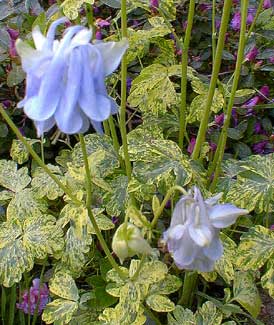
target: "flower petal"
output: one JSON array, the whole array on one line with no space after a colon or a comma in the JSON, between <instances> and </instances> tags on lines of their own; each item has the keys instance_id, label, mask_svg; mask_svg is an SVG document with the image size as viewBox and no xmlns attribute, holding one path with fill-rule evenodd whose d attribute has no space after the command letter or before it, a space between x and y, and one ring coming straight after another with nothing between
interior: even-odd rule
<instances>
[{"instance_id":1,"label":"flower petal","mask_svg":"<svg viewBox=\"0 0 274 325\"><path fill-rule=\"evenodd\" d=\"M67 17L61 17L52 23L49 28L47 34L47 39L46 48L48 49L52 49L54 41L56 30L57 27L61 24L69 21Z\"/></svg>"},{"instance_id":2,"label":"flower petal","mask_svg":"<svg viewBox=\"0 0 274 325\"><path fill-rule=\"evenodd\" d=\"M222 191L221 193L216 194L216 195L205 200L205 202L207 205L211 205L212 206L218 203L218 202L221 198L223 195Z\"/></svg>"},{"instance_id":3,"label":"flower petal","mask_svg":"<svg viewBox=\"0 0 274 325\"><path fill-rule=\"evenodd\" d=\"M65 88L62 95L62 99L54 115L57 124L59 129L63 132L67 134L73 134L78 132L82 129L83 119L80 113L80 109L77 107L77 103L80 91L81 78L82 74L82 69L78 69L81 64L81 57L79 49L74 49L71 53L69 60L69 64L67 76L67 80Z\"/></svg>"},{"instance_id":4,"label":"flower petal","mask_svg":"<svg viewBox=\"0 0 274 325\"><path fill-rule=\"evenodd\" d=\"M209 218L212 225L217 228L224 228L229 226L233 224L240 215L243 215L248 214L248 211L244 209L240 209L231 204L218 204L208 209L209 213Z\"/></svg>"},{"instance_id":5,"label":"flower petal","mask_svg":"<svg viewBox=\"0 0 274 325\"><path fill-rule=\"evenodd\" d=\"M222 255L223 253L223 247L222 243L219 238L218 235L216 236L214 236L209 246L203 248L203 253L210 259L214 261L218 260Z\"/></svg>"},{"instance_id":6,"label":"flower petal","mask_svg":"<svg viewBox=\"0 0 274 325\"><path fill-rule=\"evenodd\" d=\"M33 28L32 32L32 36L36 49L42 51L45 44L48 40L47 39L42 33L39 26L37 25Z\"/></svg>"},{"instance_id":7,"label":"flower petal","mask_svg":"<svg viewBox=\"0 0 274 325\"><path fill-rule=\"evenodd\" d=\"M180 241L180 246L173 253L173 257L176 264L178 266L181 268L185 268L185 267L193 262L200 248L193 242L189 236L188 232L186 230L183 237Z\"/></svg>"},{"instance_id":8,"label":"flower petal","mask_svg":"<svg viewBox=\"0 0 274 325\"><path fill-rule=\"evenodd\" d=\"M102 123L100 122L94 121L92 120L90 121L93 127L96 132L103 135L104 133L102 126Z\"/></svg>"},{"instance_id":9,"label":"flower petal","mask_svg":"<svg viewBox=\"0 0 274 325\"><path fill-rule=\"evenodd\" d=\"M52 117L44 121L34 121L35 127L36 125L37 132L37 136L40 137L46 132L50 130L55 124L55 120L54 117Z\"/></svg>"},{"instance_id":10,"label":"flower petal","mask_svg":"<svg viewBox=\"0 0 274 325\"><path fill-rule=\"evenodd\" d=\"M90 44L88 43L90 42L92 35L92 31L86 28L80 30L73 38L70 45L71 49L72 49L79 46L84 45Z\"/></svg>"},{"instance_id":11,"label":"flower petal","mask_svg":"<svg viewBox=\"0 0 274 325\"><path fill-rule=\"evenodd\" d=\"M128 41L125 39L121 40L123 41L117 42L99 42L93 45L101 52L104 64L104 75L106 76L112 73L118 66L119 65L123 55L128 47Z\"/></svg>"},{"instance_id":12,"label":"flower petal","mask_svg":"<svg viewBox=\"0 0 274 325\"><path fill-rule=\"evenodd\" d=\"M198 245L202 247L209 245L210 241L211 242L213 235L212 231L209 227L209 226L204 224L196 225L192 223L192 224L189 225L188 229L190 236L194 242Z\"/></svg>"}]
</instances>

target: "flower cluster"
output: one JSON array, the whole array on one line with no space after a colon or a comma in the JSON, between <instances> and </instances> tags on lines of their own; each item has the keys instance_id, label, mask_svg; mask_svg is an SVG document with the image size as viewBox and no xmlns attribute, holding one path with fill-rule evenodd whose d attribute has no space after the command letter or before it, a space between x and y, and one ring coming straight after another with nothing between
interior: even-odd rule
<instances>
[{"instance_id":1,"label":"flower cluster","mask_svg":"<svg viewBox=\"0 0 274 325\"><path fill-rule=\"evenodd\" d=\"M42 314L41 313L49 301L49 290L46 284L44 284L40 286L40 278L36 278L32 281L32 285L29 290L25 290L23 293L22 297L22 301L19 303L17 303L17 308L21 310L26 314L30 314L32 315L37 311L38 314ZM37 304L39 304L38 308Z\"/></svg>"},{"instance_id":2,"label":"flower cluster","mask_svg":"<svg viewBox=\"0 0 274 325\"><path fill-rule=\"evenodd\" d=\"M213 270L215 261L219 259L223 253L223 247L219 237L220 229L232 225L236 220L238 216L247 214L248 210L240 209L231 204L217 204L221 194L215 196L204 201L200 191L196 186L189 193L181 198L176 205L172 217L170 227L164 234L164 240L166 241L168 250L172 255L176 265L181 269L197 270L203 272L208 272Z\"/></svg>"},{"instance_id":3,"label":"flower cluster","mask_svg":"<svg viewBox=\"0 0 274 325\"><path fill-rule=\"evenodd\" d=\"M54 39L57 26L68 21L63 17L51 24L46 37L41 32L37 25L34 29L32 34L36 50L21 40L16 40L16 49L22 60L22 66L27 75L26 81L27 85L25 98L18 104L19 108L24 107L25 114L34 121L39 136L50 129L56 124L61 131L68 134L83 133L88 130L90 122L97 132L102 132L101 122L105 120L112 114L117 113L117 106L113 99L108 96L105 84L104 78L115 70L127 48L127 41L123 40L119 42L98 42L94 44L90 43L92 31L81 26L72 26L67 28L63 38L59 41Z\"/></svg>"}]
</instances>

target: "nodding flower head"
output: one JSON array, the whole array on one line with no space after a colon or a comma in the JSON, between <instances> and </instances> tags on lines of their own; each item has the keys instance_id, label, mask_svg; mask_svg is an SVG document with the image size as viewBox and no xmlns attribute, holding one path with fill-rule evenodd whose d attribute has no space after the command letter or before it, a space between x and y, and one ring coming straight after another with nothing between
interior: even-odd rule
<instances>
[{"instance_id":1,"label":"nodding flower head","mask_svg":"<svg viewBox=\"0 0 274 325\"><path fill-rule=\"evenodd\" d=\"M67 28L63 37L60 41L55 39L55 32L58 25L68 21L63 17L52 23L45 37L37 25L33 30L32 34L36 50L21 40L16 40L16 49L22 60L22 66L26 74L26 91L25 98L18 104L19 108L24 107L25 114L34 121L39 136L51 129L56 123L60 131L68 134L83 133L92 125L96 131L102 132L101 122L105 120L112 114L117 113L117 107L113 99L108 96L104 80L106 76L112 73L118 66L128 46L126 39L119 42L102 42L90 43L92 31L81 26L72 26Z\"/></svg>"},{"instance_id":2,"label":"nodding flower head","mask_svg":"<svg viewBox=\"0 0 274 325\"><path fill-rule=\"evenodd\" d=\"M221 197L221 193L204 201L200 191L196 186L186 194L177 203L173 212L170 226L163 236L167 244L167 247L173 258L176 265L181 269L197 270L203 272L208 272L213 270L215 261L219 259L223 253L223 247L219 237L219 233L220 229L232 225L240 215L248 214L248 210L240 209L231 204L216 204Z\"/></svg>"}]
</instances>

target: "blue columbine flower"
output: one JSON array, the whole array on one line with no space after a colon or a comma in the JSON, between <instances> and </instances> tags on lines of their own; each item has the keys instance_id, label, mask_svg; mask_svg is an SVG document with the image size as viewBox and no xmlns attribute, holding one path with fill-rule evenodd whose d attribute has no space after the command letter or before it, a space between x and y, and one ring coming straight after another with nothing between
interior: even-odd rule
<instances>
[{"instance_id":1,"label":"blue columbine flower","mask_svg":"<svg viewBox=\"0 0 274 325\"><path fill-rule=\"evenodd\" d=\"M240 209L231 204L217 204L217 201L221 198L221 193L204 201L200 191L196 186L193 190L179 200L176 205L172 217L170 227L164 234L164 239L167 243L168 250L172 255L176 265L181 269L197 270L203 272L208 272L213 270L215 261L219 259L223 253L223 247L219 237L219 233L220 229L230 226L236 221L237 217L248 213L248 210Z\"/></svg>"},{"instance_id":2,"label":"blue columbine flower","mask_svg":"<svg viewBox=\"0 0 274 325\"><path fill-rule=\"evenodd\" d=\"M67 28L63 38L59 41L55 39L55 32L58 25L68 21L64 16L50 25L46 38L41 32L37 25L33 30L32 34L36 50L21 40L16 41L16 49L22 60L22 66L27 75L26 80L26 96L18 105L19 108L24 107L25 114L34 121L39 136L50 129L56 124L61 131L68 134L83 133L88 130L90 122L97 132L102 132L101 122L105 120L112 114L117 113L117 106L113 99L108 96L104 80L106 76L112 73L118 66L128 46L127 40L123 40L119 42L98 42L94 44L90 43L92 31L81 26L73 26Z\"/></svg>"}]
</instances>

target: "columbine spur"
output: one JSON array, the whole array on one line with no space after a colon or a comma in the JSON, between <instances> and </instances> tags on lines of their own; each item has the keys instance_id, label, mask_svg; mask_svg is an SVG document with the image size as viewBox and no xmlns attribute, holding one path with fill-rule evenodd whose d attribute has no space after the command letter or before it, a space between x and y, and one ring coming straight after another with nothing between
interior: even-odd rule
<instances>
[{"instance_id":1,"label":"columbine spur","mask_svg":"<svg viewBox=\"0 0 274 325\"><path fill-rule=\"evenodd\" d=\"M22 60L22 66L26 74L26 96L18 105L19 109L24 107L25 114L34 121L39 136L50 129L56 124L61 131L68 134L83 133L88 130L90 122L97 132L102 132L101 122L105 120L112 114L117 113L117 107L113 99L108 96L104 80L106 76L112 73L118 66L128 46L127 41L123 40L119 42L98 42L94 44L90 43L92 31L81 26L74 26L67 28L63 38L59 41L54 39L57 26L67 21L67 18L63 17L52 23L45 37L37 25L33 30L32 35L36 49L21 40L17 40L16 49Z\"/></svg>"},{"instance_id":2,"label":"columbine spur","mask_svg":"<svg viewBox=\"0 0 274 325\"><path fill-rule=\"evenodd\" d=\"M189 193L181 198L176 205L172 217L170 227L164 234L164 239L167 243L167 248L172 255L176 265L181 269L197 270L203 272L208 272L213 270L215 261L221 257L223 253L223 247L219 237L219 233L220 229L232 225L236 220L238 216L247 214L248 210L240 209L231 204L216 204L222 195L220 194L206 200L204 200L199 189L195 186Z\"/></svg>"}]
</instances>

